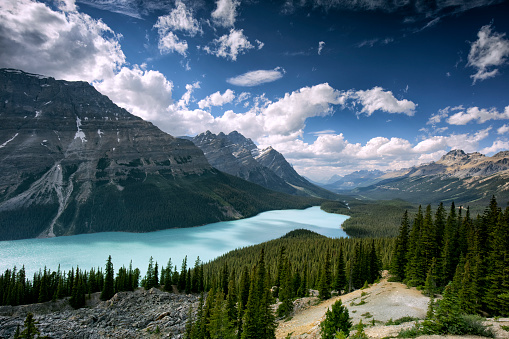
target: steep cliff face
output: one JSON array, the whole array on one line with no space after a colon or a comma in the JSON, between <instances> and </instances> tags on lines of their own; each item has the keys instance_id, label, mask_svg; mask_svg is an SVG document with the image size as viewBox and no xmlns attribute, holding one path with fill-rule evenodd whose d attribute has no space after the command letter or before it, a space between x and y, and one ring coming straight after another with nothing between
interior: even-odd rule
<instances>
[{"instance_id":1,"label":"steep cliff face","mask_svg":"<svg viewBox=\"0 0 509 339\"><path fill-rule=\"evenodd\" d=\"M283 155L270 147L263 150L259 150L252 140L245 137L236 131L234 131L227 135L222 132L216 135L208 131L191 139L204 153L207 159L213 167L227 173L244 179L273 190L294 195L317 197L329 199L339 199L336 194L314 185L298 174L286 160Z\"/></svg>"},{"instance_id":2,"label":"steep cliff face","mask_svg":"<svg viewBox=\"0 0 509 339\"><path fill-rule=\"evenodd\" d=\"M268 208L255 204L252 211L248 211L231 202L233 188L245 201L253 198L243 189L238 190L231 185L245 185L227 177L210 166L202 151L189 141L172 137L151 124L118 107L87 83L61 81L16 70L2 69L0 75L0 239L6 239L118 230L141 231L198 225L208 222L242 217Z\"/></svg>"}]
</instances>

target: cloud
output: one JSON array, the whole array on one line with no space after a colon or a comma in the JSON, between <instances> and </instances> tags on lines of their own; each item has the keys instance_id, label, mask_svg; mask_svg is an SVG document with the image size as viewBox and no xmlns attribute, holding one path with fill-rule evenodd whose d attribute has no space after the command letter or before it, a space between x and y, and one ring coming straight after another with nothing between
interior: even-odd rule
<instances>
[{"instance_id":1,"label":"cloud","mask_svg":"<svg viewBox=\"0 0 509 339\"><path fill-rule=\"evenodd\" d=\"M158 47L161 54L165 54L169 53L176 52L180 54L185 57L187 56L188 45L186 40L181 40L171 31L159 37Z\"/></svg>"},{"instance_id":2,"label":"cloud","mask_svg":"<svg viewBox=\"0 0 509 339\"><path fill-rule=\"evenodd\" d=\"M323 49L324 45L325 47L325 43L324 41L320 41L318 45L318 55L321 55L321 53Z\"/></svg>"},{"instance_id":3,"label":"cloud","mask_svg":"<svg viewBox=\"0 0 509 339\"><path fill-rule=\"evenodd\" d=\"M173 84L160 72L151 70L147 71L135 66L131 69L123 67L120 72L113 77L107 79L94 85L102 94L106 95L119 106L140 117L147 120L157 119L160 113L165 111L172 102L172 92Z\"/></svg>"},{"instance_id":4,"label":"cloud","mask_svg":"<svg viewBox=\"0 0 509 339\"><path fill-rule=\"evenodd\" d=\"M273 70L261 70L251 71L235 77L229 78L225 81L233 85L246 87L250 87L259 85L264 83L271 82L281 79L285 73L284 69L278 67Z\"/></svg>"},{"instance_id":5,"label":"cloud","mask_svg":"<svg viewBox=\"0 0 509 339\"><path fill-rule=\"evenodd\" d=\"M426 124L428 125L432 125L434 127L443 120L448 117L450 112L454 111L463 110L463 106L459 106L453 107L448 106L442 109L441 109L436 113L432 114Z\"/></svg>"},{"instance_id":6,"label":"cloud","mask_svg":"<svg viewBox=\"0 0 509 339\"><path fill-rule=\"evenodd\" d=\"M380 87L374 87L373 89L364 91L361 90L348 95L355 98L364 106L360 113L364 113L369 116L373 114L377 110L381 110L390 113L402 113L413 117L417 105L411 101L405 99L401 100L397 100L394 96L391 91L385 91Z\"/></svg>"},{"instance_id":7,"label":"cloud","mask_svg":"<svg viewBox=\"0 0 509 339\"><path fill-rule=\"evenodd\" d=\"M497 133L500 134L505 134L509 132L509 125L505 124L504 125L497 129Z\"/></svg>"},{"instance_id":8,"label":"cloud","mask_svg":"<svg viewBox=\"0 0 509 339\"><path fill-rule=\"evenodd\" d=\"M262 49L263 48L265 44L264 43L257 39L255 39L255 41L258 45L258 50Z\"/></svg>"},{"instance_id":9,"label":"cloud","mask_svg":"<svg viewBox=\"0 0 509 339\"><path fill-rule=\"evenodd\" d=\"M6 67L22 69L29 72L38 73L66 80L83 80L91 82L111 77L121 68L126 59L119 42L121 36L116 34L112 29L100 20L96 20L85 14L73 11L65 12L52 10L46 4L24 0L16 1L0 1L0 67ZM72 2L60 2L59 7L66 10L73 10Z\"/></svg>"},{"instance_id":10,"label":"cloud","mask_svg":"<svg viewBox=\"0 0 509 339\"><path fill-rule=\"evenodd\" d=\"M236 0L216 0L216 8L211 14L214 23L219 26L226 27L234 27L236 19L237 13L237 6L241 3Z\"/></svg>"},{"instance_id":11,"label":"cloud","mask_svg":"<svg viewBox=\"0 0 509 339\"><path fill-rule=\"evenodd\" d=\"M231 103L235 98L234 92L232 90L228 89L222 94L218 91L198 102L198 106L202 109L213 106L221 106L227 103Z\"/></svg>"},{"instance_id":12,"label":"cloud","mask_svg":"<svg viewBox=\"0 0 509 339\"><path fill-rule=\"evenodd\" d=\"M255 47L249 42L244 34L242 29L236 30L232 28L228 34L224 35L219 38L213 40L212 43L213 46L205 46L203 49L208 53L216 56L221 57L235 61L237 60L237 56L244 53L248 50Z\"/></svg>"},{"instance_id":13,"label":"cloud","mask_svg":"<svg viewBox=\"0 0 509 339\"><path fill-rule=\"evenodd\" d=\"M121 14L139 19L142 19L143 17L152 13L161 11L168 12L174 7L174 0L101 0L77 0L78 3L84 4L103 10Z\"/></svg>"},{"instance_id":14,"label":"cloud","mask_svg":"<svg viewBox=\"0 0 509 339\"><path fill-rule=\"evenodd\" d=\"M470 122L477 120L477 123L481 124L487 121L492 120L502 120L509 119L509 106L506 106L504 112L498 112L496 108L486 109L480 109L477 107L470 107L466 111L461 111L449 117L447 120L448 123L454 125L465 125Z\"/></svg>"},{"instance_id":15,"label":"cloud","mask_svg":"<svg viewBox=\"0 0 509 339\"><path fill-rule=\"evenodd\" d=\"M498 140L495 140L491 146L483 148L480 152L483 154L492 154L500 151L504 151L509 149L509 141L497 139Z\"/></svg>"},{"instance_id":16,"label":"cloud","mask_svg":"<svg viewBox=\"0 0 509 339\"><path fill-rule=\"evenodd\" d=\"M360 48L363 47L372 47L377 44L382 45L386 45L394 41L394 38L390 37L385 37L387 38L376 38L368 40L365 40L357 44L356 47Z\"/></svg>"},{"instance_id":17,"label":"cloud","mask_svg":"<svg viewBox=\"0 0 509 339\"><path fill-rule=\"evenodd\" d=\"M318 179L329 177L334 174L346 174L360 168L368 169L392 170L410 167L424 162L435 161L451 149L462 149L468 152L478 151L479 143L489 135L489 128L473 134L451 134L447 136L433 136L416 144L402 138L395 138L375 137L369 140L365 144L349 142L342 134L320 134L313 143L307 143L300 139L279 141L272 137L271 143L274 148L283 153L289 162L298 164L295 168L301 174ZM499 148L505 146L502 144L496 144Z\"/></svg>"},{"instance_id":18,"label":"cloud","mask_svg":"<svg viewBox=\"0 0 509 339\"><path fill-rule=\"evenodd\" d=\"M509 40L505 39L505 33L501 34L496 32L492 32L491 24L482 27L478 33L478 39L471 44L471 48L469 53L467 66L477 69L477 72L471 76L474 85L479 80L484 80L496 76L499 72L499 68L507 63L507 58L509 55Z\"/></svg>"},{"instance_id":19,"label":"cloud","mask_svg":"<svg viewBox=\"0 0 509 339\"><path fill-rule=\"evenodd\" d=\"M154 27L158 29L160 36L164 36L171 31L181 31L190 36L194 37L197 33L203 33L198 21L194 18L191 12L187 9L185 4L181 1L177 0L174 9L167 15L159 17Z\"/></svg>"}]
</instances>

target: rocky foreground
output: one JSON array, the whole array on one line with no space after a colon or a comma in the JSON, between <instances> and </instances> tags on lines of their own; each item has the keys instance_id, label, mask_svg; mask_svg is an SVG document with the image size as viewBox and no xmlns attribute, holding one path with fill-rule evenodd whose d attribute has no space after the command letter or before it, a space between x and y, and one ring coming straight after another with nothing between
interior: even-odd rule
<instances>
[{"instance_id":1,"label":"rocky foreground","mask_svg":"<svg viewBox=\"0 0 509 339\"><path fill-rule=\"evenodd\" d=\"M42 336L48 336L52 338L149 338L154 336L172 338L182 338L184 333L190 306L199 299L197 295L188 295L169 293L155 289L147 290L139 289L134 292L119 292L109 301L99 301L99 293L93 294L87 302L87 307L76 310L72 309L66 300L31 305L17 306L0 306L0 338L12 338L18 325L23 329L23 323L27 313L32 312Z\"/></svg>"}]
</instances>

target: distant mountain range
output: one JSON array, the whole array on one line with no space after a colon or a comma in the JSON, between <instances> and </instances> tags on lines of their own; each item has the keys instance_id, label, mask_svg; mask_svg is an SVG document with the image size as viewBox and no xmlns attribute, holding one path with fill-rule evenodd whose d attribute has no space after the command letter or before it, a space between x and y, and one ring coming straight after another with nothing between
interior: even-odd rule
<instances>
[{"instance_id":1,"label":"distant mountain range","mask_svg":"<svg viewBox=\"0 0 509 339\"><path fill-rule=\"evenodd\" d=\"M227 135L223 133L215 134L208 131L189 139L203 151L205 156L211 165L219 170L273 190L294 195L305 196L338 200L339 196L323 188L316 186L298 174L286 160L283 155L271 147L260 150L251 139L246 138L241 134L235 131Z\"/></svg>"},{"instance_id":2,"label":"distant mountain range","mask_svg":"<svg viewBox=\"0 0 509 339\"><path fill-rule=\"evenodd\" d=\"M336 175L330 178L326 184L322 184L321 186L327 189L335 191L349 191L357 187L361 187L368 186L377 182L381 176L385 175L385 172L378 170L361 170L350 173L344 176L340 176Z\"/></svg>"},{"instance_id":3,"label":"distant mountain range","mask_svg":"<svg viewBox=\"0 0 509 339\"><path fill-rule=\"evenodd\" d=\"M301 208L320 203L317 199L287 195L273 191L219 171L211 166L201 150L190 141L176 138L163 132L153 125L120 108L85 82L69 82L10 69L0 69L0 240L52 236L107 231L123 231L142 232L168 228L194 226L222 220L230 220L250 216L269 209Z\"/></svg>"},{"instance_id":4,"label":"distant mountain range","mask_svg":"<svg viewBox=\"0 0 509 339\"><path fill-rule=\"evenodd\" d=\"M377 199L402 199L412 202L425 204L442 202L447 203L453 201L457 204L470 205L486 205L491 197L495 195L499 201L504 203L509 201L509 151L500 152L490 157L477 153L466 153L461 150L452 150L437 161L397 171L377 173L372 176L366 174L364 182L351 190L348 195L354 195L360 198ZM345 193L344 190L336 189L337 185L333 184L324 186ZM357 177L362 171L352 173L349 177Z\"/></svg>"}]
</instances>

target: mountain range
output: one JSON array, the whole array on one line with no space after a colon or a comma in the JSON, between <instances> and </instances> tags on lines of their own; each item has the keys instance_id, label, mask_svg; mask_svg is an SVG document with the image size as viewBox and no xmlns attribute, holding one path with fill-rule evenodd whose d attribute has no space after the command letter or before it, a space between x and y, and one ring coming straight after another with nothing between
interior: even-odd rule
<instances>
[{"instance_id":1,"label":"mountain range","mask_svg":"<svg viewBox=\"0 0 509 339\"><path fill-rule=\"evenodd\" d=\"M216 135L208 131L189 139L204 152L205 156L211 165L219 170L276 191L294 195L307 196L337 200L339 196L327 190L313 184L298 174L286 160L283 155L271 147L259 149L252 140L235 131L228 134L220 133Z\"/></svg>"},{"instance_id":2,"label":"mountain range","mask_svg":"<svg viewBox=\"0 0 509 339\"><path fill-rule=\"evenodd\" d=\"M190 141L174 137L119 107L86 82L70 82L10 69L0 69L0 228L0 240L65 235L106 231L125 231L142 232L168 228L195 226L217 221L243 218L271 209L298 208L319 204L317 199L287 195L264 188L220 171L211 166L201 150Z\"/></svg>"},{"instance_id":3,"label":"mountain range","mask_svg":"<svg viewBox=\"0 0 509 339\"><path fill-rule=\"evenodd\" d=\"M443 202L448 203L453 201L457 204L470 205L486 205L493 194L500 202L509 201L509 151L503 151L489 157L477 152L467 153L461 150L452 150L435 162L428 163L397 171L386 172L374 177L367 177L372 183L367 185L355 187L347 194L356 196L362 199L401 199L422 204ZM326 185L327 188L332 188L331 185Z\"/></svg>"}]
</instances>

